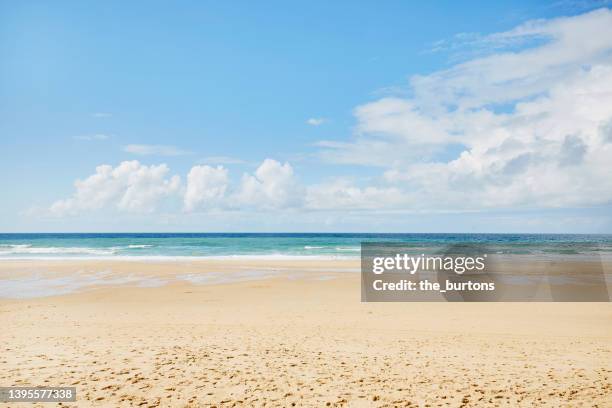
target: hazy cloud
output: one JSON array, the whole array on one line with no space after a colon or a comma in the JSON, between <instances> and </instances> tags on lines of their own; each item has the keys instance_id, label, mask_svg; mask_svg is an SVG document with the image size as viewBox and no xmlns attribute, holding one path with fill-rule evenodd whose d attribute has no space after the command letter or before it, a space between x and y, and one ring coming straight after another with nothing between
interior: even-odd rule
<instances>
[{"instance_id":1,"label":"hazy cloud","mask_svg":"<svg viewBox=\"0 0 612 408\"><path fill-rule=\"evenodd\" d=\"M97 112L92 114L92 116L96 118L107 118L112 117L112 115L111 113L103 112Z\"/></svg>"},{"instance_id":2,"label":"hazy cloud","mask_svg":"<svg viewBox=\"0 0 612 408\"><path fill-rule=\"evenodd\" d=\"M169 145L158 145L136 144L131 144L123 147L123 150L126 152L138 155L171 156L176 156L187 155L192 154L192 152L181 149L175 146Z\"/></svg>"},{"instance_id":3,"label":"hazy cloud","mask_svg":"<svg viewBox=\"0 0 612 408\"><path fill-rule=\"evenodd\" d=\"M323 118L310 118L305 122L309 125L314 126L319 126L327 122L327 119Z\"/></svg>"},{"instance_id":4,"label":"hazy cloud","mask_svg":"<svg viewBox=\"0 0 612 408\"><path fill-rule=\"evenodd\" d=\"M76 140L89 141L100 141L109 139L112 136L105 134L94 134L90 135L83 135L75 136L72 138Z\"/></svg>"},{"instance_id":5,"label":"hazy cloud","mask_svg":"<svg viewBox=\"0 0 612 408\"><path fill-rule=\"evenodd\" d=\"M238 158L226 156L210 156L202 159L200 162L207 164L227 164L225 165L234 164L243 164L246 162L243 160Z\"/></svg>"}]
</instances>

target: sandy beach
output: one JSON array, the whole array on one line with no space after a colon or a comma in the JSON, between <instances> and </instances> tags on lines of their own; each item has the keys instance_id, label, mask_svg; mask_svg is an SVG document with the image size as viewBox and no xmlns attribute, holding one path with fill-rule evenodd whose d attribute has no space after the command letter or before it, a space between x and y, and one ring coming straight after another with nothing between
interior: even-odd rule
<instances>
[{"instance_id":1,"label":"sandy beach","mask_svg":"<svg viewBox=\"0 0 612 408\"><path fill-rule=\"evenodd\" d=\"M122 406L201 407L218 406L387 406L456 407L491 406L610 407L612 399L612 306L608 303L360 303L359 261L253 261L131 262L93 261L5 261L0 264L0 279L16 279L10 290L22 290L23 298L0 300L1 341L0 384L4 386L76 386L78 399L72 406L118 407ZM41 293L42 287L27 290L26 274L54 288L54 293Z\"/></svg>"},{"instance_id":2,"label":"sandy beach","mask_svg":"<svg viewBox=\"0 0 612 408\"><path fill-rule=\"evenodd\" d=\"M0 3L0 408L407 407L432 408L612 408L612 0L469 1L293 1L257 3L246 1L12 1Z\"/></svg>"}]
</instances>

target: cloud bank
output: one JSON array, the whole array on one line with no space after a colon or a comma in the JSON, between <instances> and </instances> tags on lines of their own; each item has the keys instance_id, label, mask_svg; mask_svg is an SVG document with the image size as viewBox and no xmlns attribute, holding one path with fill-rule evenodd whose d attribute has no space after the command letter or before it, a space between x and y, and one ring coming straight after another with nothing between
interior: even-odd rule
<instances>
[{"instance_id":1,"label":"cloud bank","mask_svg":"<svg viewBox=\"0 0 612 408\"><path fill-rule=\"evenodd\" d=\"M349 142L324 141L320 143L322 158L330 162L381 167L386 185L401 189L404 195L403 204L412 208L477 209L496 207L555 207L605 204L612 202L612 145L610 137L612 118L612 10L602 9L579 16L528 22L508 32L494 34L483 39L496 52L458 64L449 69L410 78L408 98L386 97L358 107L354 111L357 122L354 138ZM517 51L498 51L517 43L538 43Z\"/></svg>"}]
</instances>

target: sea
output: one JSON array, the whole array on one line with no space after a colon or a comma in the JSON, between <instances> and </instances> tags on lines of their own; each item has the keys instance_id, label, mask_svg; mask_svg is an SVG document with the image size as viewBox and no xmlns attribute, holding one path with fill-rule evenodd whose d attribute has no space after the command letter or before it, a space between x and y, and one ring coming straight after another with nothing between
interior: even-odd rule
<instances>
[{"instance_id":1,"label":"sea","mask_svg":"<svg viewBox=\"0 0 612 408\"><path fill-rule=\"evenodd\" d=\"M511 255L525 255L544 258L569 257L593 257L612 258L612 235L554 234L492 234L428 233L1 233L0 238L0 259L93 259L174 260L184 258L256 258L273 259L280 258L356 258L360 256L361 244L365 242L401 243L418 254L439 253L450 245L461 244L477 244L487 248L488 253Z\"/></svg>"}]
</instances>

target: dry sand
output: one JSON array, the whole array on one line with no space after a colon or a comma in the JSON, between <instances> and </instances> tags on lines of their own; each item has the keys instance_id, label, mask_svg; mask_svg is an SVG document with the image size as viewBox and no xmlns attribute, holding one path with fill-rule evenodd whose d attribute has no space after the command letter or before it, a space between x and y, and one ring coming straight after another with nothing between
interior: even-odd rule
<instances>
[{"instance_id":1,"label":"dry sand","mask_svg":"<svg viewBox=\"0 0 612 408\"><path fill-rule=\"evenodd\" d=\"M66 276L85 278L77 293L25 299L0 299L0 385L77 386L78 407L160 406L167 407L232 406L384 406L454 407L489 406L612 407L612 308L610 303L360 303L360 275L351 271L359 267L356 262L273 262L217 261L182 263L94 262L1 262L0 279L36 274L37 278L59 285ZM238 282L227 282L227 275Z\"/></svg>"}]
</instances>

